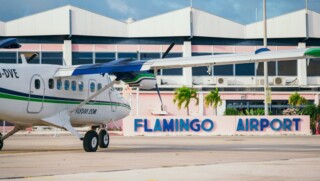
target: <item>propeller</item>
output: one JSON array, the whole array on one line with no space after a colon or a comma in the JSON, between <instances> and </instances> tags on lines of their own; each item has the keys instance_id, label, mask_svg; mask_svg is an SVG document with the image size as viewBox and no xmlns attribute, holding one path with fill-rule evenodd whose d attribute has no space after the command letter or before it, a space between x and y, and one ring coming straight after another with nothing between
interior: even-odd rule
<instances>
[{"instance_id":1,"label":"propeller","mask_svg":"<svg viewBox=\"0 0 320 181\"><path fill-rule=\"evenodd\" d=\"M27 63L30 63L32 59L33 59L39 55L38 51L37 53L36 51L33 55L32 53L32 57L31 55L27 60L26 59Z\"/></svg>"},{"instance_id":2,"label":"propeller","mask_svg":"<svg viewBox=\"0 0 320 181\"><path fill-rule=\"evenodd\" d=\"M164 59L168 54L174 46L175 44L176 43L171 43L170 45L162 56L161 58Z\"/></svg>"}]
</instances>

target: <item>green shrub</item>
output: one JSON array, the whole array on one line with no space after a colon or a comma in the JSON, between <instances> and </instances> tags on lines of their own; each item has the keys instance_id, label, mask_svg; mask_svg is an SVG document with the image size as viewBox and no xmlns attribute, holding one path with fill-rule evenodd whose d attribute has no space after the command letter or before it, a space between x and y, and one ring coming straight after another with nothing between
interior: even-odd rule
<instances>
[{"instance_id":1,"label":"green shrub","mask_svg":"<svg viewBox=\"0 0 320 181\"><path fill-rule=\"evenodd\" d=\"M246 109L245 111L240 113L240 115L245 116L245 115L248 116L264 115L264 109ZM269 115L271 115L271 112L269 112Z\"/></svg>"},{"instance_id":2,"label":"green shrub","mask_svg":"<svg viewBox=\"0 0 320 181\"><path fill-rule=\"evenodd\" d=\"M237 109L233 108L227 108L224 113L224 115L239 115L240 113Z\"/></svg>"}]
</instances>

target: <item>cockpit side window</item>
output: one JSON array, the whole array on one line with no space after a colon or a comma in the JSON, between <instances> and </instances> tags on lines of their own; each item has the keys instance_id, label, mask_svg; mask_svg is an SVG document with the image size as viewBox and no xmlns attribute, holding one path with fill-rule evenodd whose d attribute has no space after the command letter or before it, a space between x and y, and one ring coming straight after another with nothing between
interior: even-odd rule
<instances>
[{"instance_id":1,"label":"cockpit side window","mask_svg":"<svg viewBox=\"0 0 320 181\"><path fill-rule=\"evenodd\" d=\"M49 89L53 89L54 87L54 80L53 79L49 79L48 81L48 85Z\"/></svg>"},{"instance_id":2,"label":"cockpit side window","mask_svg":"<svg viewBox=\"0 0 320 181\"><path fill-rule=\"evenodd\" d=\"M35 87L35 89L40 89L41 85L41 83L39 79L35 79L34 85Z\"/></svg>"}]
</instances>

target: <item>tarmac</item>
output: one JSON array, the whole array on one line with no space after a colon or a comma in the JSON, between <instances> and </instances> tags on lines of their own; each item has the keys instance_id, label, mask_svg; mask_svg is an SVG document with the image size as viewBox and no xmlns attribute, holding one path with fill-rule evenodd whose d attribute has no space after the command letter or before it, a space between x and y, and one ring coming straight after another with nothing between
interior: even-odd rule
<instances>
[{"instance_id":1,"label":"tarmac","mask_svg":"<svg viewBox=\"0 0 320 181\"><path fill-rule=\"evenodd\" d=\"M196 136L176 137L125 137L112 134L109 149L99 149L94 153L87 153L82 150L82 142L71 135L61 133L54 137L53 134L23 134L15 135L6 140L4 147L0 154L0 180L75 180L79 181L86 180L106 180L110 181L127 180L159 181L164 180L305 180L320 180L320 136L228 136L200 137Z\"/></svg>"}]
</instances>

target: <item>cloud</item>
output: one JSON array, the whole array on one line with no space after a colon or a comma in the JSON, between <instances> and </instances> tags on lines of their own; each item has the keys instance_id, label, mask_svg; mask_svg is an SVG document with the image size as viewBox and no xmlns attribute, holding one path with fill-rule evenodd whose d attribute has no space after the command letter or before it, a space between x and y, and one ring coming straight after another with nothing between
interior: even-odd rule
<instances>
[{"instance_id":1,"label":"cloud","mask_svg":"<svg viewBox=\"0 0 320 181\"><path fill-rule=\"evenodd\" d=\"M136 10L128 6L128 4L121 0L106 0L106 2L109 8L114 11L123 15L126 15L137 16L137 14L138 14Z\"/></svg>"},{"instance_id":2,"label":"cloud","mask_svg":"<svg viewBox=\"0 0 320 181\"><path fill-rule=\"evenodd\" d=\"M180 9L187 6L189 3L189 1L188 0L182 1L174 1L170 0L172 1L164 0L150 0L149 2L155 7L161 8L164 9L168 9L173 10Z\"/></svg>"},{"instance_id":3,"label":"cloud","mask_svg":"<svg viewBox=\"0 0 320 181\"><path fill-rule=\"evenodd\" d=\"M89 0L12 0L1 0L0 11L0 20L6 21L55 8L68 4L70 4L109 17L120 20L124 20L130 17L137 19L142 19L190 6L190 0ZM258 8L258 20L262 20L262 0L193 0L193 7L203 10L221 17L244 24L252 23L256 21L256 8ZM268 17L272 17L298 10L304 8L305 0L267 0L268 6ZM309 9L320 12L320 0L309 0Z\"/></svg>"}]
</instances>

